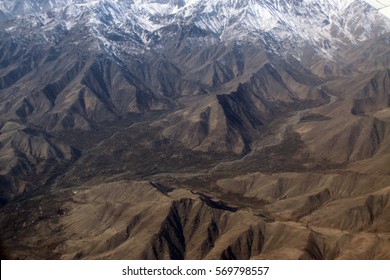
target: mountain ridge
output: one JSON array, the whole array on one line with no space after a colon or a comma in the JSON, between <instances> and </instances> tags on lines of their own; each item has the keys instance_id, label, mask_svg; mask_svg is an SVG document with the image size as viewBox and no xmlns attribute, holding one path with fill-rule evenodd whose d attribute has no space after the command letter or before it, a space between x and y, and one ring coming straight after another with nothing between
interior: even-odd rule
<instances>
[{"instance_id":1,"label":"mountain ridge","mask_svg":"<svg viewBox=\"0 0 390 280\"><path fill-rule=\"evenodd\" d=\"M79 259L119 258L176 259L249 259L278 258L299 259L388 258L389 176L390 113L389 109L390 21L362 1L309 0L155 1L77 1L19 1L0 2L0 200L1 248L9 258L48 258Z\"/></svg>"}]
</instances>

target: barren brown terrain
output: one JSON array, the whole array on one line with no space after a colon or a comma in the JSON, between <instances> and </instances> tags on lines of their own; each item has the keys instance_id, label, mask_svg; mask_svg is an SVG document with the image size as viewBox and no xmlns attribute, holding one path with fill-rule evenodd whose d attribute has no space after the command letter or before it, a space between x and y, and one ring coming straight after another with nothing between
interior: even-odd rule
<instances>
[{"instance_id":1,"label":"barren brown terrain","mask_svg":"<svg viewBox=\"0 0 390 280\"><path fill-rule=\"evenodd\" d=\"M264 32L262 40L215 42L215 35L193 25L169 25L149 35L152 40L148 49L112 33L104 35L123 49L123 53L110 56L91 47L99 44L82 28L66 31L60 29L51 46L45 46L37 34L17 42L9 30L0 35L0 246L2 258L15 259L390 259L390 43L389 22L378 16L371 26L372 38L348 45L337 24L330 29L336 38L331 57L319 55L318 46L299 45L300 57L290 54L294 49L290 41L277 42ZM360 38L363 28L350 31ZM4 28L12 26L12 21L7 21Z\"/></svg>"}]
</instances>

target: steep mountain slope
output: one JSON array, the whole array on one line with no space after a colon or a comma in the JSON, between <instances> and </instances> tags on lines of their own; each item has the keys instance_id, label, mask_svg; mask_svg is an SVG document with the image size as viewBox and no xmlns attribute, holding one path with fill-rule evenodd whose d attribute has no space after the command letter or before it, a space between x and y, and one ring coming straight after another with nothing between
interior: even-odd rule
<instances>
[{"instance_id":1,"label":"steep mountain slope","mask_svg":"<svg viewBox=\"0 0 390 280\"><path fill-rule=\"evenodd\" d=\"M2 246L10 258L161 258L165 259L330 258L390 258L385 248L389 247L388 227L388 203L390 144L390 58L390 22L362 1L309 0L305 1L267 0L91 1L20 0L0 2L0 187Z\"/></svg>"}]
</instances>

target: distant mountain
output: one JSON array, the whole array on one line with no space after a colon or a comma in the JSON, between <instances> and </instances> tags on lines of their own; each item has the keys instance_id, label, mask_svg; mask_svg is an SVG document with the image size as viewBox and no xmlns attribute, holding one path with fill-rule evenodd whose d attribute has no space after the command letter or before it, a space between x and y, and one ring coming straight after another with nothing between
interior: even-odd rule
<instances>
[{"instance_id":1,"label":"distant mountain","mask_svg":"<svg viewBox=\"0 0 390 280\"><path fill-rule=\"evenodd\" d=\"M48 42L59 31L55 29L60 27L68 31L82 27L87 28L102 44L106 43L111 47L115 47L116 41L109 37L116 35L139 45L149 46L161 41L161 37L165 32L174 31L174 26L184 26L197 28L198 34L191 33L192 37L209 38L209 43L222 41L239 40L264 41L267 33L278 41L289 40L290 44L308 42L325 51L330 47L329 43L335 44L342 43L347 44L365 40L384 32L383 19L378 21L378 15L364 2L351 0L345 1L289 1L285 0L267 1L246 0L218 1L108 1L67 1L2 1L0 8L4 18L10 20L5 27L5 31L15 35L15 28L21 27L27 34L34 30L34 35L41 34Z\"/></svg>"},{"instance_id":2,"label":"distant mountain","mask_svg":"<svg viewBox=\"0 0 390 280\"><path fill-rule=\"evenodd\" d=\"M114 120L123 113L168 108L172 105L171 97L212 91L228 81L246 82L248 72L242 60L247 48L254 55L256 49L272 59L289 57L309 68L316 60L324 58L334 61L338 50L378 36L387 32L389 22L360 1L107 1L2 1L1 10L8 20L2 24L0 87L7 97L0 101L1 114L33 123L51 130L71 127L89 129L94 121ZM234 50L231 54L236 65L231 65L223 53L230 48ZM253 72L255 67L247 67Z\"/></svg>"}]
</instances>

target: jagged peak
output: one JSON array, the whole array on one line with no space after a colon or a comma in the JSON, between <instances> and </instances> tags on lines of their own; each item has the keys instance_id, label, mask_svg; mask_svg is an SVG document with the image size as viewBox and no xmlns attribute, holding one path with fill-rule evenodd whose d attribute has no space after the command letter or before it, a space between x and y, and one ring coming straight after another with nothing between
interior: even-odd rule
<instances>
[{"instance_id":1,"label":"jagged peak","mask_svg":"<svg viewBox=\"0 0 390 280\"><path fill-rule=\"evenodd\" d=\"M333 45L337 46L356 43L390 31L390 21L379 16L378 12L360 0L348 0L344 1L330 0L150 0L146 1L136 0L123 1L115 0L101 0L97 1L77 0L57 1L59 0L13 1L6 0L0 6L0 21L15 16L20 16L12 22L7 24L6 30L11 32L23 22L21 34L27 30L27 34L54 31L60 23L69 30L76 26L90 28L92 34L106 45L116 44L105 34L114 32L117 36L126 36L126 41L138 42L142 45L149 45L153 34L169 26L195 26L209 34L218 41L247 40L264 41L264 34L268 33L279 42L291 42L291 45L302 46L306 44L312 45L323 53L331 55Z\"/></svg>"}]
</instances>

